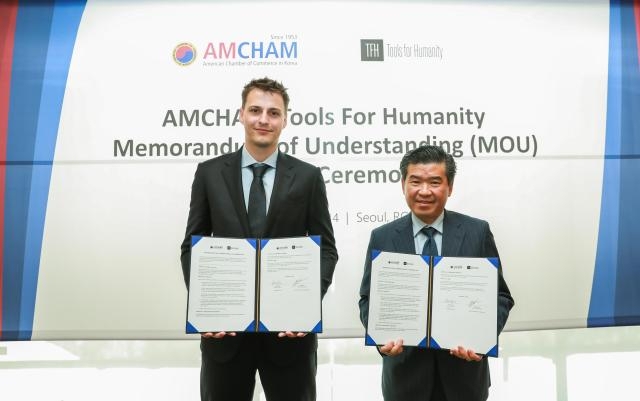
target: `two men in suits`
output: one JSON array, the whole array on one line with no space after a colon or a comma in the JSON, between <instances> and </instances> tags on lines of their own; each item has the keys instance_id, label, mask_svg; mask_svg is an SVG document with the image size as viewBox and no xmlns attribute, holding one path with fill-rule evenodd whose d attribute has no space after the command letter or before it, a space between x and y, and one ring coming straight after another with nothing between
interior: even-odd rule
<instances>
[{"instance_id":1,"label":"two men in suits","mask_svg":"<svg viewBox=\"0 0 640 401\"><path fill-rule=\"evenodd\" d=\"M285 87L280 83L267 78L250 81L242 90L242 105L239 118L244 127L245 136L243 148L236 152L218 157L198 164L192 186L190 206L185 236L181 249L181 260L185 283L189 284L191 235L244 238L264 237L268 238L321 235L321 295L325 294L332 281L333 272L338 258L323 177L318 168L278 151L278 142L282 129L286 127L289 98ZM315 334L285 332L264 334L216 332L203 334L201 341L202 360L200 384L202 401L248 401L252 399L255 385L255 375L258 371L267 400L303 401L316 399L315 383L317 338ZM254 194L254 188L263 195L257 214Z\"/></svg>"},{"instance_id":2,"label":"two men in suits","mask_svg":"<svg viewBox=\"0 0 640 401\"><path fill-rule=\"evenodd\" d=\"M360 290L360 318L366 328L368 320L372 250L421 254L429 245L428 241L435 241L436 249L432 251L442 256L498 257L498 252L488 222L445 209L446 203L452 192L456 168L455 160L439 146L421 146L407 153L403 158L400 165L403 192L411 213L377 228L372 231L365 261L365 267ZM456 349L447 351L403 347L402 338L378 347L383 359L382 380L382 390L385 401L479 401L487 399L490 383L488 360L462 344ZM503 329L514 302L503 276L501 266L498 270L498 334Z\"/></svg>"}]
</instances>

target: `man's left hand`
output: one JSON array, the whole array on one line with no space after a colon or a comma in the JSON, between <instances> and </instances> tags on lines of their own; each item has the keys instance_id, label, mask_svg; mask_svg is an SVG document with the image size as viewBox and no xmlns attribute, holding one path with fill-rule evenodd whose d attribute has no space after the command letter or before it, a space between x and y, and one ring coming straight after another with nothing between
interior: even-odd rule
<instances>
[{"instance_id":1,"label":"man's left hand","mask_svg":"<svg viewBox=\"0 0 640 401\"><path fill-rule=\"evenodd\" d=\"M306 336L308 334L305 332L296 332L296 333L289 331L285 331L287 332L280 332L278 333L278 337L283 338L283 337L294 338L301 338Z\"/></svg>"},{"instance_id":2,"label":"man's left hand","mask_svg":"<svg viewBox=\"0 0 640 401\"><path fill-rule=\"evenodd\" d=\"M458 347L450 350L450 354L464 360L469 361L477 361L475 362L482 360L482 356L477 354L472 350L470 349L466 349L462 346L458 346Z\"/></svg>"}]
</instances>

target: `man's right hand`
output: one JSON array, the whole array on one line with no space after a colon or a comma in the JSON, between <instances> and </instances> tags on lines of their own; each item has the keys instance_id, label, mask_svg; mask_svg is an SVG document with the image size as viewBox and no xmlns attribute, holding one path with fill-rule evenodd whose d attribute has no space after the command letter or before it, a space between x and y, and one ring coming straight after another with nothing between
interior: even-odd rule
<instances>
[{"instance_id":1,"label":"man's right hand","mask_svg":"<svg viewBox=\"0 0 640 401\"><path fill-rule=\"evenodd\" d=\"M378 347L379 351L383 354L389 356L394 356L399 354L403 352L403 339L399 339L395 341L390 341L384 345Z\"/></svg>"},{"instance_id":2,"label":"man's right hand","mask_svg":"<svg viewBox=\"0 0 640 401\"><path fill-rule=\"evenodd\" d=\"M220 331L222 332L217 332L213 333L211 332L203 333L200 335L204 338L213 338L218 339L222 338L226 336L235 336L237 332L228 332Z\"/></svg>"}]
</instances>

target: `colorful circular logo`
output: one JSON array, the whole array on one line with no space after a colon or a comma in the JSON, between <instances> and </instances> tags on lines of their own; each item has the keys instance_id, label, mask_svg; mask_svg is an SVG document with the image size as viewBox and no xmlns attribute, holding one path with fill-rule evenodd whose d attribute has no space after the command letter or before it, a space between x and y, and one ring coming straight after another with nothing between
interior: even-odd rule
<instances>
[{"instance_id":1,"label":"colorful circular logo","mask_svg":"<svg viewBox=\"0 0 640 401\"><path fill-rule=\"evenodd\" d=\"M194 62L196 57L196 49L192 44L188 43L181 43L175 47L173 53L173 57L176 63L182 66L187 66Z\"/></svg>"}]
</instances>

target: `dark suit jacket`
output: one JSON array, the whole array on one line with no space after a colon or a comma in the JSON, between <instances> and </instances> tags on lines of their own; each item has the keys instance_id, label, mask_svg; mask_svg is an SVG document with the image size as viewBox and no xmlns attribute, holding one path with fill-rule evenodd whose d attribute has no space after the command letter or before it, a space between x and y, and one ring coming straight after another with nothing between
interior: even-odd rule
<instances>
[{"instance_id":1,"label":"dark suit jacket","mask_svg":"<svg viewBox=\"0 0 640 401\"><path fill-rule=\"evenodd\" d=\"M331 283L334 270L338 258L328 206L324 181L319 169L284 153L279 153L276 166L276 174L268 211L264 237L271 238L312 235L321 235L321 292L323 297ZM192 235L244 238L251 237L249 223L244 198L241 173L241 150L203 162L198 165L192 186L190 208L185 237L181 247L181 261L185 282L188 286L189 279ZM317 340L315 335L308 335L301 339L285 341L273 335L266 340L268 353L274 362L286 364L300 354L305 355L315 351ZM219 362L230 361L247 335L239 334L235 337L226 336L222 339L203 339L201 346L204 354Z\"/></svg>"},{"instance_id":2,"label":"dark suit jacket","mask_svg":"<svg viewBox=\"0 0 640 401\"><path fill-rule=\"evenodd\" d=\"M438 376L449 401L465 401L486 400L490 383L488 363L485 357L481 362L468 362L453 356L444 351L419 349L414 347L405 347L403 353L394 357L383 356L382 384L384 399L388 401L428 400ZM443 223L443 236L441 256L498 257L498 252L488 222L458 213L446 210ZM366 257L365 268L360 291L360 318L366 328L368 319L371 263L371 253L373 249L392 252L415 253L411 216L409 214L396 220L377 228L372 231ZM510 310L514 303L502 274L502 270L499 266L498 301L498 333L503 329Z\"/></svg>"}]
</instances>

